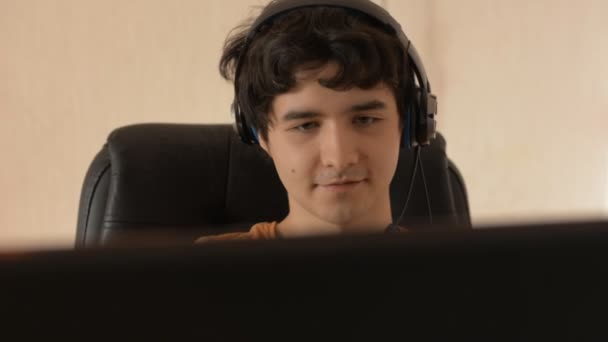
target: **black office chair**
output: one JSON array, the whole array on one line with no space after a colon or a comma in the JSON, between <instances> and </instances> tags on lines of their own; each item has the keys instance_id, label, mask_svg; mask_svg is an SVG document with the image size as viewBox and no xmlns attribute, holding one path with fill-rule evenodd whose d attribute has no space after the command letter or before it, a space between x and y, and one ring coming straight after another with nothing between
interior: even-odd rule
<instances>
[{"instance_id":1,"label":"black office chair","mask_svg":"<svg viewBox=\"0 0 608 342\"><path fill-rule=\"evenodd\" d=\"M288 213L287 196L271 161L260 152L259 147L244 145L230 124L137 124L116 129L91 164L85 178L81 195L77 227L76 246L81 247L149 241L173 243L190 243L201 235L248 230L252 224L263 221L279 220ZM455 165L447 158L445 151L446 142L439 134L431 146L422 150L421 157L425 172L433 223L456 228L470 228L470 215L465 184ZM396 175L391 185L391 204L394 218L399 216L405 200L407 186L411 176L413 152L403 149L401 153ZM409 227L422 227L431 220L422 179L418 172L408 208L403 223Z\"/></svg>"}]
</instances>

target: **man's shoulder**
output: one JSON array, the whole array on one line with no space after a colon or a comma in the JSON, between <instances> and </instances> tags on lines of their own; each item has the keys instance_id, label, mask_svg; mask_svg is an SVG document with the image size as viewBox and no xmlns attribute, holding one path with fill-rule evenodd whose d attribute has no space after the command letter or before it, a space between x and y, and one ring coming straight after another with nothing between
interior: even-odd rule
<instances>
[{"instance_id":1,"label":"man's shoulder","mask_svg":"<svg viewBox=\"0 0 608 342\"><path fill-rule=\"evenodd\" d=\"M243 240L265 240L277 239L278 237L276 226L278 222L274 221L272 222L263 222L255 224L251 228L248 232L238 232L221 234L217 235L205 236L198 238L194 243L204 243L218 241Z\"/></svg>"}]
</instances>

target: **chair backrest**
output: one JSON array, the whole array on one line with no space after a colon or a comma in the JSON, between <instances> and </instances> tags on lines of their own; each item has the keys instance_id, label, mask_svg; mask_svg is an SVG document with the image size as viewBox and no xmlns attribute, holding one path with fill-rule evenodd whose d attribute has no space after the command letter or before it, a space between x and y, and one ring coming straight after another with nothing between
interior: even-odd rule
<instances>
[{"instance_id":1,"label":"chair backrest","mask_svg":"<svg viewBox=\"0 0 608 342\"><path fill-rule=\"evenodd\" d=\"M192 241L199 235L248 230L252 224L263 221L281 220L288 212L287 195L276 173L273 163L258 148L241 143L232 126L228 124L137 124L116 129L109 136L107 142L94 159L85 177L81 195L76 238L76 247L92 246L119 241L125 237L146 239L156 234L184 242ZM470 217L465 184L456 167L446 156L444 138L439 134L430 147L422 149L421 158L424 168L433 223L457 227L470 227ZM400 215L412 169L414 152L402 149L396 174L391 185L391 204L394 218ZM429 222L430 215L422 179L418 172L403 223L409 226L416 226Z\"/></svg>"}]
</instances>

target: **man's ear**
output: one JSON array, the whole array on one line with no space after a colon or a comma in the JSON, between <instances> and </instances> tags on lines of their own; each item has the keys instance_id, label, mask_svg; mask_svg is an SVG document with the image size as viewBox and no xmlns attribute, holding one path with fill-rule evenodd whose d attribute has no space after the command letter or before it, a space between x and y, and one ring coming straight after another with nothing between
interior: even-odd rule
<instances>
[{"instance_id":1,"label":"man's ear","mask_svg":"<svg viewBox=\"0 0 608 342\"><path fill-rule=\"evenodd\" d=\"M269 146L267 141L262 137L258 134L258 139L259 145L270 158L272 159L272 157L269 150Z\"/></svg>"},{"instance_id":2,"label":"man's ear","mask_svg":"<svg viewBox=\"0 0 608 342\"><path fill-rule=\"evenodd\" d=\"M265 134L266 138L264 138L264 135L260 133L260 129L256 131L258 144L266 154L270 160L272 160L272 156L270 152L269 141L269 132L272 128L274 115L275 115L271 110L268 114L269 121L266 127ZM273 102L274 104L274 99Z\"/></svg>"}]
</instances>

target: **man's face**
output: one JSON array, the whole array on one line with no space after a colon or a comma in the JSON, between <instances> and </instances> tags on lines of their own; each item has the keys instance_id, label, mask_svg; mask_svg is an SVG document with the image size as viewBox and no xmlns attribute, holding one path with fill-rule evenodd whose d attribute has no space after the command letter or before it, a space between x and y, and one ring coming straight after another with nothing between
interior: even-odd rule
<instances>
[{"instance_id":1,"label":"man's face","mask_svg":"<svg viewBox=\"0 0 608 342\"><path fill-rule=\"evenodd\" d=\"M334 90L321 86L318 80L332 77L336 70L335 64L328 64L318 70L301 72L295 75L299 82L294 88L274 99L270 114L271 122L268 133L268 141L261 140L261 145L273 160L280 178L288 193L290 212L288 217L302 224L311 225L344 227L354 225L358 226L390 223L390 208L389 187L397 166L401 131L396 101L390 88L383 84L367 90L357 88L341 91Z\"/></svg>"}]
</instances>

